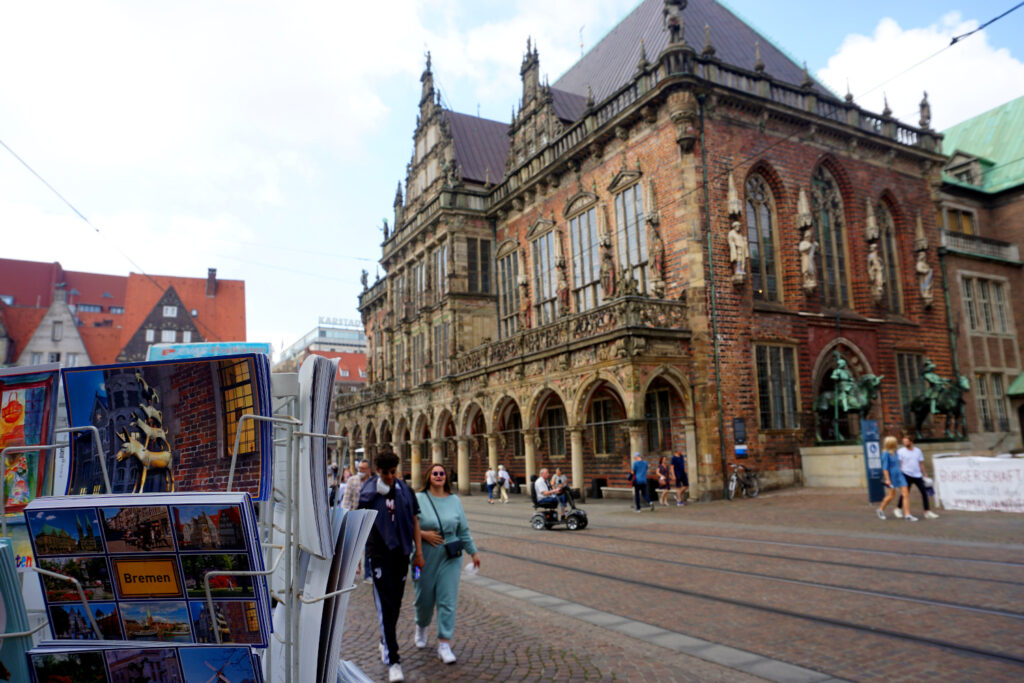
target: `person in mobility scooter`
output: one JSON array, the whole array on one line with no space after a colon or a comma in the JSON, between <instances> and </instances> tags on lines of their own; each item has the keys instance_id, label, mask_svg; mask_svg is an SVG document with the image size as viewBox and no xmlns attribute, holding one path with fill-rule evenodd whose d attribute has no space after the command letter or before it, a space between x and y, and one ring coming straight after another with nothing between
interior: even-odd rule
<instances>
[{"instance_id":1,"label":"person in mobility scooter","mask_svg":"<svg viewBox=\"0 0 1024 683\"><path fill-rule=\"evenodd\" d=\"M568 530L584 529L588 523L586 512L576 507L571 489L559 487L555 489L551 489L548 483L548 469L541 469L539 478L536 474L531 479L533 484L530 488L533 505L536 511L531 518L530 523L533 528L537 530L551 528L558 524L564 524ZM564 513L560 515L555 508L562 508Z\"/></svg>"}]
</instances>

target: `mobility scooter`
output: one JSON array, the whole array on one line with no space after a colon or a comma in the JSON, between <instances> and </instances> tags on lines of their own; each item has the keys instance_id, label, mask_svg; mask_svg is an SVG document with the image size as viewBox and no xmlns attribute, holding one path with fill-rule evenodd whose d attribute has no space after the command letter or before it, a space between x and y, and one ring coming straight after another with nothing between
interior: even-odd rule
<instances>
[{"instance_id":1,"label":"mobility scooter","mask_svg":"<svg viewBox=\"0 0 1024 683\"><path fill-rule=\"evenodd\" d=\"M558 505L557 501L539 504L537 499L535 487L531 485L537 481L537 475L532 475L531 480L530 493L533 506L536 511L531 518L530 523L535 530L550 529L557 525L564 524L568 530L584 529L588 524L588 519L585 511L576 507L571 489L565 489L569 510L564 517L559 518L557 510Z\"/></svg>"}]
</instances>

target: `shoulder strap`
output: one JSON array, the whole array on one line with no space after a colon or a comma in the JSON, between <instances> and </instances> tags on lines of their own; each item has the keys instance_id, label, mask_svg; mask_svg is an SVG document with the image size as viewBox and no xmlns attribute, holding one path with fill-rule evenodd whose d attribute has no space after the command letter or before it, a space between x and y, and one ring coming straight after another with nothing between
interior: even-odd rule
<instances>
[{"instance_id":1,"label":"shoulder strap","mask_svg":"<svg viewBox=\"0 0 1024 683\"><path fill-rule=\"evenodd\" d=\"M441 519L434 503L432 497L429 492L424 492L433 509L438 520L440 530L443 536L447 536L444 530L443 523Z\"/></svg>"}]
</instances>

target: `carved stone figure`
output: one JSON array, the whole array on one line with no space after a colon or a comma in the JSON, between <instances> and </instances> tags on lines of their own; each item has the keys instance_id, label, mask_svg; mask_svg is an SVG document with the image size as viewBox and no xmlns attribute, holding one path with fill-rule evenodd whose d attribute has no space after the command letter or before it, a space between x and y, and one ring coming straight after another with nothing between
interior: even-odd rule
<instances>
[{"instance_id":1,"label":"carved stone figure","mask_svg":"<svg viewBox=\"0 0 1024 683\"><path fill-rule=\"evenodd\" d=\"M815 291L817 284L816 277L815 254L817 249L817 245L814 241L811 229L805 229L803 233L802 239L798 246L800 253L801 264L802 284L805 291L809 293Z\"/></svg>"},{"instance_id":2,"label":"carved stone figure","mask_svg":"<svg viewBox=\"0 0 1024 683\"><path fill-rule=\"evenodd\" d=\"M878 251L878 247L877 243L872 243L869 248L869 253L867 257L867 271L868 277L871 287L872 296L876 303L881 302L884 295L885 283L885 279L884 264Z\"/></svg>"},{"instance_id":3,"label":"carved stone figure","mask_svg":"<svg viewBox=\"0 0 1024 683\"><path fill-rule=\"evenodd\" d=\"M931 114L931 109L926 90L923 95L923 99L920 103L920 117L919 124L921 128L926 130L930 128Z\"/></svg>"},{"instance_id":4,"label":"carved stone figure","mask_svg":"<svg viewBox=\"0 0 1024 683\"><path fill-rule=\"evenodd\" d=\"M926 308L930 308L933 302L932 288L933 280L933 271L931 267L927 262L927 251L919 251L917 255L917 261L915 265L915 270L917 274L921 298Z\"/></svg>"},{"instance_id":5,"label":"carved stone figure","mask_svg":"<svg viewBox=\"0 0 1024 683\"><path fill-rule=\"evenodd\" d=\"M687 0L665 0L663 11L663 28L669 31L669 43L684 42L684 27L682 13L687 4Z\"/></svg>"},{"instance_id":6,"label":"carved stone figure","mask_svg":"<svg viewBox=\"0 0 1024 683\"><path fill-rule=\"evenodd\" d=\"M664 245L659 232L652 221L647 221L647 234L649 257L650 270L653 279L661 280L663 275L664 251Z\"/></svg>"},{"instance_id":7,"label":"carved stone figure","mask_svg":"<svg viewBox=\"0 0 1024 683\"><path fill-rule=\"evenodd\" d=\"M625 266L620 269L618 280L618 285L620 296L635 296L639 294L638 285L629 268Z\"/></svg>"},{"instance_id":8,"label":"carved stone figure","mask_svg":"<svg viewBox=\"0 0 1024 683\"><path fill-rule=\"evenodd\" d=\"M607 237L602 240L601 249L601 256L600 275L604 300L609 300L615 297L616 291L616 283L614 258L612 254L610 242Z\"/></svg>"},{"instance_id":9,"label":"carved stone figure","mask_svg":"<svg viewBox=\"0 0 1024 683\"><path fill-rule=\"evenodd\" d=\"M519 309L518 313L520 329L525 330L531 328L531 319L532 303L529 294L528 282L526 276L520 276L518 281L519 291Z\"/></svg>"},{"instance_id":10,"label":"carved stone figure","mask_svg":"<svg viewBox=\"0 0 1024 683\"><path fill-rule=\"evenodd\" d=\"M384 219L382 229L384 241L387 241L389 238L389 226L387 220L388 219Z\"/></svg>"},{"instance_id":11,"label":"carved stone figure","mask_svg":"<svg viewBox=\"0 0 1024 683\"><path fill-rule=\"evenodd\" d=\"M362 286L364 291L368 289L368 270L362 269L360 277L360 282Z\"/></svg>"},{"instance_id":12,"label":"carved stone figure","mask_svg":"<svg viewBox=\"0 0 1024 683\"><path fill-rule=\"evenodd\" d=\"M561 316L568 315L570 311L570 292L566 277L564 263L556 268L556 278L557 276L556 290L558 302L558 314Z\"/></svg>"},{"instance_id":13,"label":"carved stone figure","mask_svg":"<svg viewBox=\"0 0 1024 683\"><path fill-rule=\"evenodd\" d=\"M741 229L741 223L738 221L732 221L728 235L729 255L730 261L733 265L733 279L734 283L742 283L745 279L747 261L749 257L749 249L747 240Z\"/></svg>"}]
</instances>

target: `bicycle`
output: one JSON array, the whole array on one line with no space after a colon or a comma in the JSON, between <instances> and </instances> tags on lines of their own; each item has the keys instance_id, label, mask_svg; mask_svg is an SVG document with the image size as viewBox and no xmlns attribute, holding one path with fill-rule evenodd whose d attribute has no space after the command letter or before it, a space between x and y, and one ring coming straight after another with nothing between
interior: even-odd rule
<instances>
[{"instance_id":1,"label":"bicycle","mask_svg":"<svg viewBox=\"0 0 1024 683\"><path fill-rule=\"evenodd\" d=\"M727 494L729 500L734 500L738 487L742 487L742 495L748 497L753 498L757 497L760 491L759 473L736 463L729 464L733 471L728 481Z\"/></svg>"}]
</instances>

